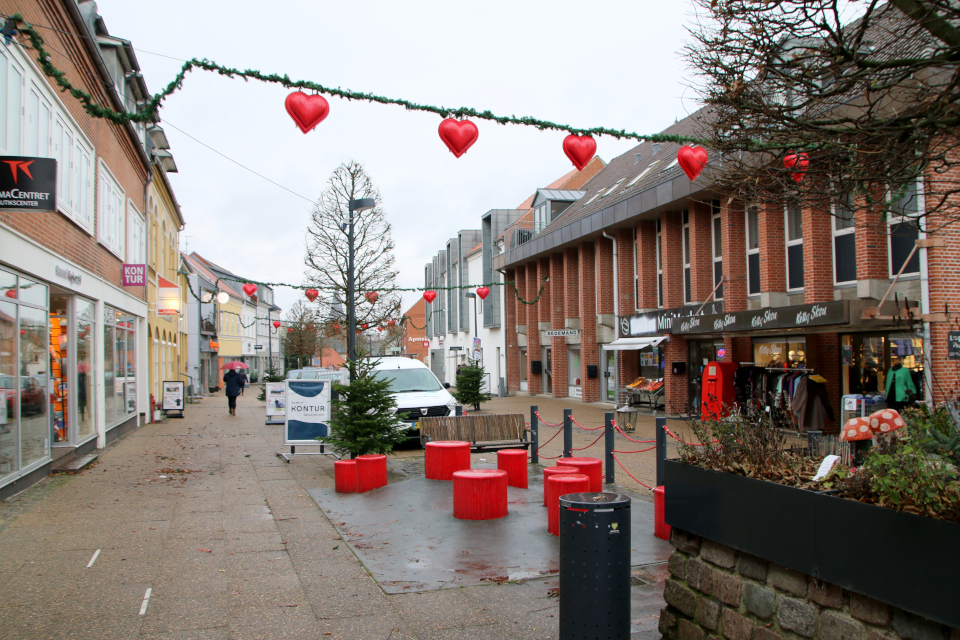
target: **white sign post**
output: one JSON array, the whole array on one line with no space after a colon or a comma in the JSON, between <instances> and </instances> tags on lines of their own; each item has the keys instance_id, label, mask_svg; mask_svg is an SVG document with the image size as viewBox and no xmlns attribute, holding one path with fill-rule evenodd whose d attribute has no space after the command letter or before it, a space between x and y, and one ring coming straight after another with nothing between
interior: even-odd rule
<instances>
[{"instance_id":1,"label":"white sign post","mask_svg":"<svg viewBox=\"0 0 960 640\"><path fill-rule=\"evenodd\" d=\"M323 373L316 379L285 380L284 389L283 409L285 418L283 446L290 446L289 455L278 451L277 455L289 463L293 455L337 455L332 452L326 452L324 443L319 439L329 435L332 410L332 382L347 383L347 371ZM319 446L321 451L310 453L297 453L296 446Z\"/></svg>"},{"instance_id":2,"label":"white sign post","mask_svg":"<svg viewBox=\"0 0 960 640\"><path fill-rule=\"evenodd\" d=\"M285 396L286 386L284 381L279 382L265 382L266 410L266 419L265 424L285 424Z\"/></svg>"},{"instance_id":3,"label":"white sign post","mask_svg":"<svg viewBox=\"0 0 960 640\"><path fill-rule=\"evenodd\" d=\"M184 417L184 381L162 381L162 395L161 408L164 412L166 416L170 417L172 412L178 412L178 414L171 417Z\"/></svg>"}]
</instances>

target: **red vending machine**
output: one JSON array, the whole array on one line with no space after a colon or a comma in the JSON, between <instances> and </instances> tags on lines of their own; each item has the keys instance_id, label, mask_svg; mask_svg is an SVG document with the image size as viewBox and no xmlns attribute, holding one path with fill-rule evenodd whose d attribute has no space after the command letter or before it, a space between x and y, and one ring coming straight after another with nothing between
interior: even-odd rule
<instances>
[{"instance_id":1,"label":"red vending machine","mask_svg":"<svg viewBox=\"0 0 960 640\"><path fill-rule=\"evenodd\" d=\"M717 420L729 414L731 408L735 401L735 394L733 381L734 373L737 368L737 364L730 362L710 362L705 367L702 374L701 419L705 420L712 419Z\"/></svg>"}]
</instances>

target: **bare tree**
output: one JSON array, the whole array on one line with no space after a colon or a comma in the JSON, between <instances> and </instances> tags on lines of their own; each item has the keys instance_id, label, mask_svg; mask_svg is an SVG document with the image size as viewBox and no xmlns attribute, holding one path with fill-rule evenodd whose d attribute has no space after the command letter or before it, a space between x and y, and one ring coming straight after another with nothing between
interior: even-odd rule
<instances>
[{"instance_id":1,"label":"bare tree","mask_svg":"<svg viewBox=\"0 0 960 640\"><path fill-rule=\"evenodd\" d=\"M960 4L954 0L868 0L857 4L842 0L697 0L697 19L686 54L700 78L696 87L706 105L701 132L722 161L713 178L725 189L750 201L802 200L808 206L829 211L832 203L843 202L847 210L868 209L883 216L915 207L906 202L919 178L923 179L926 214L936 214L935 225L955 222L960 179L952 169L960 162L957 131L960 119Z\"/></svg>"},{"instance_id":2,"label":"bare tree","mask_svg":"<svg viewBox=\"0 0 960 640\"><path fill-rule=\"evenodd\" d=\"M334 171L313 210L306 238L306 276L309 283L320 291L320 312L327 325L342 324L340 332L345 331L347 289L349 200L373 197L377 203L374 209L354 214L356 323L359 331L366 324L371 329L400 317L401 297L394 289L397 272L394 267L394 244L378 190L360 163L351 161L342 164Z\"/></svg>"},{"instance_id":3,"label":"bare tree","mask_svg":"<svg viewBox=\"0 0 960 640\"><path fill-rule=\"evenodd\" d=\"M286 315L285 327L282 331L281 338L284 348L284 352L287 358L297 358L300 364L310 364L313 358L319 351L321 347L318 335L320 329L318 312L298 300L288 311Z\"/></svg>"}]
</instances>

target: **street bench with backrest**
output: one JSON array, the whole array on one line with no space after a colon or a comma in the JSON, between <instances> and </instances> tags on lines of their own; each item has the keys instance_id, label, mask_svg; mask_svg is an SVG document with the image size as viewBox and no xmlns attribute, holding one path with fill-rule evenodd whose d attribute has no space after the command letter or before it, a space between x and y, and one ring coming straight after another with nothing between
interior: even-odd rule
<instances>
[{"instance_id":1,"label":"street bench with backrest","mask_svg":"<svg viewBox=\"0 0 960 640\"><path fill-rule=\"evenodd\" d=\"M429 441L448 440L470 441L472 451L492 450L523 447L528 449L531 444L523 414L499 414L497 415L481 415L430 417L420 419L420 436L422 445Z\"/></svg>"}]
</instances>

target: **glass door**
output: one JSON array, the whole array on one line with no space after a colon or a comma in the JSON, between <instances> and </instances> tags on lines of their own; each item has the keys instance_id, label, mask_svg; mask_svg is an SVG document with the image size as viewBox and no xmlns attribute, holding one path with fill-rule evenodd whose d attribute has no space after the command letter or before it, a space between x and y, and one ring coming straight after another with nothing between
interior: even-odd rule
<instances>
[{"instance_id":1,"label":"glass door","mask_svg":"<svg viewBox=\"0 0 960 640\"><path fill-rule=\"evenodd\" d=\"M603 397L606 402L616 403L616 391L617 387L616 370L616 351L607 351L603 351L604 370L603 374L604 388Z\"/></svg>"}]
</instances>

